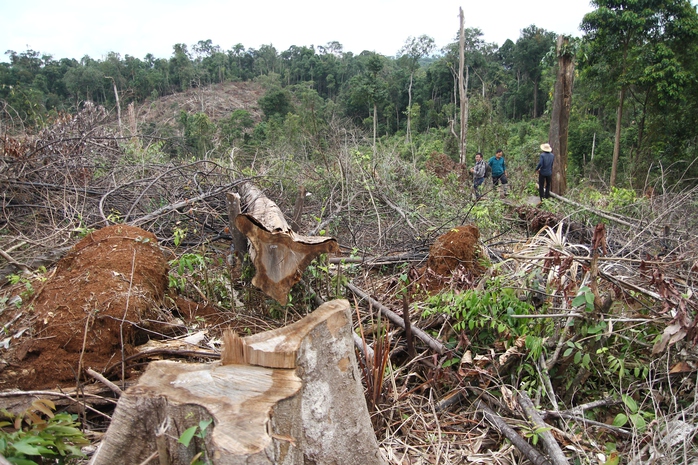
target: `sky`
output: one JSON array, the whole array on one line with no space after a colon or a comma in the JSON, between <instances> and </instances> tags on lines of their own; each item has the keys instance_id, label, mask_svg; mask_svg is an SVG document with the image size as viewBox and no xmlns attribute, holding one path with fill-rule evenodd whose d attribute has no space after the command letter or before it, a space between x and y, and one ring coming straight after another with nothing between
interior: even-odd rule
<instances>
[{"instance_id":1,"label":"sky","mask_svg":"<svg viewBox=\"0 0 698 465\"><path fill-rule=\"evenodd\" d=\"M171 58L173 44L184 43L189 47L201 40L210 40L225 51L240 43L247 49L258 49L263 45L273 45L279 53L293 46L325 45L333 40L343 44L343 51L358 54L366 50L394 57L409 37L431 36L438 49L454 41L459 29L459 7L464 9L465 27L480 28L485 41L501 45L508 39L516 42L522 29L532 25L560 34L582 36L578 28L584 15L593 10L589 0L385 0L251 0L243 2L236 0L124 0L115 1L93 0L0 0L0 62L10 61L4 51L11 50L20 53L30 49L52 55L54 59L69 58L79 59L86 55L94 59L103 59L110 51L143 59L148 52L159 58Z\"/></svg>"}]
</instances>

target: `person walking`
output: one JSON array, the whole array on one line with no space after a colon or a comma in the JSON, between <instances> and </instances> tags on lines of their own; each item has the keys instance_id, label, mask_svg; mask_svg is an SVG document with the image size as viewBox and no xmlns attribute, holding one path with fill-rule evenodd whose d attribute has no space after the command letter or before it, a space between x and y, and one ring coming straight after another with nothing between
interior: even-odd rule
<instances>
[{"instance_id":1,"label":"person walking","mask_svg":"<svg viewBox=\"0 0 698 465\"><path fill-rule=\"evenodd\" d=\"M486 169L486 165L480 152L475 154L475 163L474 167L469 170L473 175L473 188L477 201L482 197L481 186L485 179Z\"/></svg>"},{"instance_id":2,"label":"person walking","mask_svg":"<svg viewBox=\"0 0 698 465\"><path fill-rule=\"evenodd\" d=\"M541 201L545 198L550 198L550 190L551 186L554 160L554 155L551 147L548 143L544 143L540 147L542 151L538 165L536 167L536 171L539 175L539 196Z\"/></svg>"},{"instance_id":3,"label":"person walking","mask_svg":"<svg viewBox=\"0 0 698 465\"><path fill-rule=\"evenodd\" d=\"M503 196L508 195L508 180L506 174L506 165L502 149L498 149L494 157L491 157L488 161L489 166L491 167L493 186L496 188L501 183L503 190Z\"/></svg>"}]
</instances>

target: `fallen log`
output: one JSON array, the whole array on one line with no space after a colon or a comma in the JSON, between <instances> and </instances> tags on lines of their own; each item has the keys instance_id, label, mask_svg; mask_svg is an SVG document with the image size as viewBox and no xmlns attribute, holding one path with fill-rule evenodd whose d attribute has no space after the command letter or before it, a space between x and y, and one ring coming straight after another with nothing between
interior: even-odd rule
<instances>
[{"instance_id":1,"label":"fallen log","mask_svg":"<svg viewBox=\"0 0 698 465\"><path fill-rule=\"evenodd\" d=\"M228 337L222 359L224 363L194 364L160 361L151 363L137 385L127 390L120 400L102 445L90 463L94 465L113 465L141 463L160 449L172 465L189 465L198 454L211 465L250 464L327 464L352 463L383 465L362 389L351 337L351 314L348 300L335 300L325 304L303 319L289 326L244 338ZM196 433L187 447L180 441L185 431L196 426ZM237 344L228 344L230 339L237 340ZM240 363L225 364L226 360Z\"/></svg>"},{"instance_id":2,"label":"fallen log","mask_svg":"<svg viewBox=\"0 0 698 465\"><path fill-rule=\"evenodd\" d=\"M339 246L334 238L323 236L305 236L297 235L288 224L278 206L264 195L261 190L250 183L243 183L239 188L241 212L233 218L229 218L231 229L235 228L246 236L252 246L249 250L252 261L255 267L255 275L252 280L253 285L283 305L287 302L289 290L301 279L303 272L313 259L323 253L339 253ZM228 209L234 216L235 208Z\"/></svg>"}]
</instances>

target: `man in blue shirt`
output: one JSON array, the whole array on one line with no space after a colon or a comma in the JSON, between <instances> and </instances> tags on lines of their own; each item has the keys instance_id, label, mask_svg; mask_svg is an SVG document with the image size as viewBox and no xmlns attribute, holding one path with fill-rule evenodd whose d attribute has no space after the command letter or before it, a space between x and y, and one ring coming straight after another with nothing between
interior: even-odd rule
<instances>
[{"instance_id":1,"label":"man in blue shirt","mask_svg":"<svg viewBox=\"0 0 698 465\"><path fill-rule=\"evenodd\" d=\"M502 149L498 149L494 157L491 157L488 161L488 163L491 168L492 172L492 176L493 186L496 188L501 183L503 187L503 194L505 197L508 193L508 182L506 174L506 167Z\"/></svg>"},{"instance_id":2,"label":"man in blue shirt","mask_svg":"<svg viewBox=\"0 0 698 465\"><path fill-rule=\"evenodd\" d=\"M554 157L551 146L547 143L545 143L540 146L542 151L538 165L536 167L536 172L539 173L539 196L541 201L545 198L550 198L550 190L552 179Z\"/></svg>"}]
</instances>

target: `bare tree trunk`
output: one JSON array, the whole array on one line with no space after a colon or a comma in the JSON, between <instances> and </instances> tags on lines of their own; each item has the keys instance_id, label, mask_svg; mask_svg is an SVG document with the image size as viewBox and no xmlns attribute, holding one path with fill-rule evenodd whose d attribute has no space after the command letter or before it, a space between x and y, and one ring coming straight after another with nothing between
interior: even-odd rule
<instances>
[{"instance_id":1,"label":"bare tree trunk","mask_svg":"<svg viewBox=\"0 0 698 465\"><path fill-rule=\"evenodd\" d=\"M123 137L122 124L120 104L119 96L117 87L114 78L108 76L104 76L112 80L115 97L117 113L119 130L120 136Z\"/></svg>"},{"instance_id":2,"label":"bare tree trunk","mask_svg":"<svg viewBox=\"0 0 698 465\"><path fill-rule=\"evenodd\" d=\"M534 87L533 108L533 118L537 118L538 98L538 90L539 84L538 80L534 80Z\"/></svg>"},{"instance_id":3,"label":"bare tree trunk","mask_svg":"<svg viewBox=\"0 0 698 465\"><path fill-rule=\"evenodd\" d=\"M614 144L612 164L610 183L610 187L614 187L616 179L620 147L621 125L623 112L623 108L625 93L625 87L621 87L619 98L619 102L617 111L617 115Z\"/></svg>"},{"instance_id":4,"label":"bare tree trunk","mask_svg":"<svg viewBox=\"0 0 698 465\"><path fill-rule=\"evenodd\" d=\"M465 165L467 160L466 146L467 138L467 126L468 102L466 92L466 83L464 79L465 54L464 23L464 14L462 8L459 8L460 27L459 38L459 84L460 106L460 152L460 163Z\"/></svg>"},{"instance_id":5,"label":"bare tree trunk","mask_svg":"<svg viewBox=\"0 0 698 465\"><path fill-rule=\"evenodd\" d=\"M375 164L376 162L377 148L376 149L377 127L377 105L374 101L373 112L373 160Z\"/></svg>"},{"instance_id":6,"label":"bare tree trunk","mask_svg":"<svg viewBox=\"0 0 698 465\"><path fill-rule=\"evenodd\" d=\"M411 122L412 100L412 91L413 79L414 71L410 75L410 79L408 89L408 101L407 118L406 141L409 144L411 141Z\"/></svg>"},{"instance_id":7,"label":"bare tree trunk","mask_svg":"<svg viewBox=\"0 0 698 465\"><path fill-rule=\"evenodd\" d=\"M558 62L557 77L554 88L553 106L549 134L549 140L556 158L553 168L552 185L552 191L559 195L564 195L567 187L566 180L566 172L568 160L567 146L568 142L568 132L574 74L574 65L573 56L569 53L564 52L565 46L569 44L569 39L559 35L557 39L557 48Z\"/></svg>"}]
</instances>

